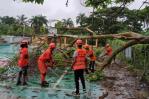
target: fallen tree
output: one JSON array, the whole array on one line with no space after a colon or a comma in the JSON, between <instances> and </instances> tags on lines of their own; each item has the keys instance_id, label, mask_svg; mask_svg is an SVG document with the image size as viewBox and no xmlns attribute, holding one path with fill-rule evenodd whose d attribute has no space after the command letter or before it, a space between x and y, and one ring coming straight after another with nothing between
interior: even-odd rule
<instances>
[{"instance_id":1,"label":"fallen tree","mask_svg":"<svg viewBox=\"0 0 149 99\"><path fill-rule=\"evenodd\" d=\"M58 37L63 37L74 38L74 39L70 44L65 47L66 50L69 47L73 47L73 46L75 43L77 39L92 39L90 38L97 39L121 39L127 40L129 41L122 46L113 52L113 54L106 60L101 64L100 62L96 62L97 65L101 66L101 69L99 70L102 70L110 64L111 62L116 56L118 54L122 51L131 46L138 44L148 44L149 42L149 36L146 36L146 37L140 34L132 32L128 32L116 34L99 35L96 35L96 33L91 30L88 27L84 28L80 28L86 30L92 34L91 36L84 36L68 35L58 35ZM72 29L81 29L79 28L69 28Z\"/></svg>"},{"instance_id":2,"label":"fallen tree","mask_svg":"<svg viewBox=\"0 0 149 99\"><path fill-rule=\"evenodd\" d=\"M131 46L138 44L149 44L149 36L145 37L141 37L135 38L134 39L129 41L119 48L113 52L113 54L109 57L108 58L108 59L104 61L102 65L100 64L99 64L101 67L100 71L101 70L102 70L109 65L116 56L117 55L122 51Z\"/></svg>"},{"instance_id":3,"label":"fallen tree","mask_svg":"<svg viewBox=\"0 0 149 99\"><path fill-rule=\"evenodd\" d=\"M98 35L87 36L83 36L71 35L58 35L58 37L65 37L79 39L92 39L90 38L97 39L115 39L113 38L120 39L131 40L135 39L139 39L139 38L144 36L142 35L137 33L131 32L124 32L126 33L112 34Z\"/></svg>"}]
</instances>

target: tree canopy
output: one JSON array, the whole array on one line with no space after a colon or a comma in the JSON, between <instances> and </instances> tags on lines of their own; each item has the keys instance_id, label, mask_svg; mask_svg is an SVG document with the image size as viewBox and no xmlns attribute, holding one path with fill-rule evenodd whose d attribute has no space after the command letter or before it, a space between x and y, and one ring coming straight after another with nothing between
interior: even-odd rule
<instances>
[{"instance_id":1,"label":"tree canopy","mask_svg":"<svg viewBox=\"0 0 149 99\"><path fill-rule=\"evenodd\" d=\"M131 31L141 33L143 33L147 35L149 30L149 8L148 6L144 6L144 8L142 8L146 0L143 1L142 4L138 9L129 9L129 4L134 2L136 0L83 0L86 2L84 3L86 7L91 7L94 9L92 13L88 16L87 16L83 13L79 14L76 18L76 24L80 26L78 27L85 27L87 26L98 34L107 34ZM56 27L60 28L68 28L74 27L74 23L73 23L72 19L68 18L69 19L65 19L58 21L55 25ZM10 25L16 22L13 18L9 17L8 20L5 20L5 16L1 18L1 23L6 23L5 27L6 25ZM21 0L24 2L29 2L41 4L45 1L43 0ZM34 27L34 31L38 30L37 34L42 27L42 25L39 25L38 24L38 29L36 24L32 24L32 27ZM8 21L13 21L12 23ZM65 1L68 2L68 0ZM17 28L14 29L17 30ZM81 32L83 31L78 31ZM38 23L40 24L40 22ZM45 24L44 22L43 24ZM36 26L36 30L35 28ZM64 30L66 29L62 29ZM21 23L22 25L22 22Z\"/></svg>"},{"instance_id":2,"label":"tree canopy","mask_svg":"<svg viewBox=\"0 0 149 99\"><path fill-rule=\"evenodd\" d=\"M44 0L21 0L24 2L30 2L34 3L43 4ZM14 1L15 1L16 0L14 0Z\"/></svg>"}]
</instances>

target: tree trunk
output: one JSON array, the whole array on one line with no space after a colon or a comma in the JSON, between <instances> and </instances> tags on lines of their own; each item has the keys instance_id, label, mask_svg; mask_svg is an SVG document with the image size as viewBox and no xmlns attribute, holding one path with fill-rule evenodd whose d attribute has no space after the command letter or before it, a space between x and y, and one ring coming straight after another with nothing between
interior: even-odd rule
<instances>
[{"instance_id":1,"label":"tree trunk","mask_svg":"<svg viewBox=\"0 0 149 99\"><path fill-rule=\"evenodd\" d=\"M84 36L79 36L79 37L75 35L57 35L61 37L75 38L78 39L76 38L85 39L92 39L90 38L97 39L101 39L99 38L106 39L115 38L120 39L124 39L129 40L138 39L142 37L143 37L143 36L137 33L131 32L126 32L124 33L114 34L100 35Z\"/></svg>"}]
</instances>

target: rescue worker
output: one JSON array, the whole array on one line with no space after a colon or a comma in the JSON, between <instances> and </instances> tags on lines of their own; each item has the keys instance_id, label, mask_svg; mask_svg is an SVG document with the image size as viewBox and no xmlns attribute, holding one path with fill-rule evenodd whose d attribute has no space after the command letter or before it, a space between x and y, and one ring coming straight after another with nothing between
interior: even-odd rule
<instances>
[{"instance_id":1,"label":"rescue worker","mask_svg":"<svg viewBox=\"0 0 149 99\"><path fill-rule=\"evenodd\" d=\"M104 48L104 52L98 57L98 61L104 61L105 60L112 55L113 51L112 47L107 43ZM115 63L115 59L114 57L114 61Z\"/></svg>"},{"instance_id":2,"label":"rescue worker","mask_svg":"<svg viewBox=\"0 0 149 99\"><path fill-rule=\"evenodd\" d=\"M20 45L21 49L20 50L20 55L19 53L20 57L19 55L18 65L20 69L19 74L18 72L18 77L16 85L21 85L22 82L23 85L27 85L27 75L28 63L29 59L28 50L28 41L27 40L23 40ZM23 75L23 82L21 81L22 77Z\"/></svg>"},{"instance_id":3,"label":"rescue worker","mask_svg":"<svg viewBox=\"0 0 149 99\"><path fill-rule=\"evenodd\" d=\"M84 70L86 69L87 61L86 56L86 52L83 48L82 50L82 44L83 44L82 40L77 40L76 42L77 48L78 49L74 52L73 57L72 69L74 70L74 75L75 81L76 91L72 93L77 96L81 95L80 94L79 91L79 80L80 78L82 85L84 93L85 91L86 93L86 89L84 75Z\"/></svg>"},{"instance_id":4,"label":"rescue worker","mask_svg":"<svg viewBox=\"0 0 149 99\"><path fill-rule=\"evenodd\" d=\"M112 49L110 45L111 44L106 44L105 48L105 52L104 56L111 56L112 54Z\"/></svg>"},{"instance_id":5,"label":"rescue worker","mask_svg":"<svg viewBox=\"0 0 149 99\"><path fill-rule=\"evenodd\" d=\"M38 66L40 73L41 83L41 87L48 87L49 85L49 84L45 79L46 76L49 63L50 63L51 67L53 67L54 61L52 57L53 51L56 47L55 43L50 43L48 49L44 52L43 53L43 54L39 56L38 62Z\"/></svg>"},{"instance_id":6,"label":"rescue worker","mask_svg":"<svg viewBox=\"0 0 149 99\"><path fill-rule=\"evenodd\" d=\"M95 57L94 52L92 49L91 50L89 45L85 45L84 47L86 51L87 55L87 57L89 57L90 58L89 69L92 73L93 72L95 71L95 66L94 68L95 64L96 56Z\"/></svg>"}]
</instances>

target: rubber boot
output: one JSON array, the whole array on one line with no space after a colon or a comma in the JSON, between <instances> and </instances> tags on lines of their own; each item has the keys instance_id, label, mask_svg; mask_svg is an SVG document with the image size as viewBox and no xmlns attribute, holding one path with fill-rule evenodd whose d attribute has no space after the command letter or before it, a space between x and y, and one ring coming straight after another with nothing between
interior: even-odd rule
<instances>
[{"instance_id":1,"label":"rubber boot","mask_svg":"<svg viewBox=\"0 0 149 99\"><path fill-rule=\"evenodd\" d=\"M28 85L26 81L27 81L27 76L23 75L23 85Z\"/></svg>"},{"instance_id":2,"label":"rubber boot","mask_svg":"<svg viewBox=\"0 0 149 99\"><path fill-rule=\"evenodd\" d=\"M22 72L19 72L17 81L16 85L19 86L17 85L21 85L21 80Z\"/></svg>"},{"instance_id":3,"label":"rubber boot","mask_svg":"<svg viewBox=\"0 0 149 99\"><path fill-rule=\"evenodd\" d=\"M48 87L49 85L49 83L47 83L44 81L42 81L41 86L42 87Z\"/></svg>"},{"instance_id":4,"label":"rubber boot","mask_svg":"<svg viewBox=\"0 0 149 99\"><path fill-rule=\"evenodd\" d=\"M21 85L21 81L17 81L16 85L19 86L17 85Z\"/></svg>"},{"instance_id":5,"label":"rubber boot","mask_svg":"<svg viewBox=\"0 0 149 99\"><path fill-rule=\"evenodd\" d=\"M44 81L44 84L48 85L50 84L46 81Z\"/></svg>"},{"instance_id":6,"label":"rubber boot","mask_svg":"<svg viewBox=\"0 0 149 99\"><path fill-rule=\"evenodd\" d=\"M80 93L75 91L73 91L72 94L74 96L80 96Z\"/></svg>"},{"instance_id":7,"label":"rubber boot","mask_svg":"<svg viewBox=\"0 0 149 99\"><path fill-rule=\"evenodd\" d=\"M83 93L87 93L86 89L83 89Z\"/></svg>"}]
</instances>

